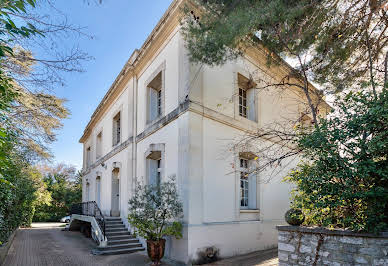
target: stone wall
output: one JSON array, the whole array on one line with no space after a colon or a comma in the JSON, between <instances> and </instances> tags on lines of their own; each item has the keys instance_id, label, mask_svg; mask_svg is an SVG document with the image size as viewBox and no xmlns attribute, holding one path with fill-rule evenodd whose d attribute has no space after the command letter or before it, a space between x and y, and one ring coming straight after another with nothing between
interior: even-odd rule
<instances>
[{"instance_id":1,"label":"stone wall","mask_svg":"<svg viewBox=\"0 0 388 266\"><path fill-rule=\"evenodd\" d=\"M350 231L336 230L330 230L319 228L313 228L293 226L278 226L278 247L279 265L333 265L337 266L348 265L388 265L388 234L377 235L356 233Z\"/></svg>"},{"instance_id":2,"label":"stone wall","mask_svg":"<svg viewBox=\"0 0 388 266\"><path fill-rule=\"evenodd\" d=\"M9 237L7 242L0 246L0 265L4 265L3 264L8 253L8 251L11 245L18 230L17 228Z\"/></svg>"}]
</instances>

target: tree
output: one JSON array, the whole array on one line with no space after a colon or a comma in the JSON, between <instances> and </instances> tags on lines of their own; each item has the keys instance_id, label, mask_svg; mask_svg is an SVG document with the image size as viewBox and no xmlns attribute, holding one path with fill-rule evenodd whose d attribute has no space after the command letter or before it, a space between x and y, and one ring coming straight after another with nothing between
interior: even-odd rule
<instances>
[{"instance_id":1,"label":"tree","mask_svg":"<svg viewBox=\"0 0 388 266\"><path fill-rule=\"evenodd\" d=\"M36 161L50 157L47 145L55 140L55 131L61 127L60 120L66 117L70 113L64 106L64 99L57 98L52 93L51 89L58 84L64 84L60 73L67 72L82 71L80 61L91 59L76 47L69 50L56 49L62 42L61 38L69 38L71 33L86 36L79 27L75 27L67 23L66 16L62 20L52 19L57 15L64 15L48 0L38 2L52 8L48 15L37 14L38 0L10 0L0 2L0 203L0 245L5 241L14 229L21 225L29 226L33 217L36 205L49 205L51 201L51 194L46 190L46 186L42 181L39 174L32 165ZM76 188L72 188L72 193L69 197L69 201L80 199L79 184L77 183ZM31 51L40 49L45 51L46 58L36 58Z\"/></svg>"},{"instance_id":2,"label":"tree","mask_svg":"<svg viewBox=\"0 0 388 266\"><path fill-rule=\"evenodd\" d=\"M32 170L29 164L22 155L19 154L15 148L15 143L11 140L4 141L0 146L0 154L6 154L6 157L0 160L0 240L0 244L6 241L9 235L19 226L30 226L34 212L35 201L37 200L37 193L38 186L34 178L31 173ZM7 136L8 139L13 137Z\"/></svg>"},{"instance_id":3,"label":"tree","mask_svg":"<svg viewBox=\"0 0 388 266\"><path fill-rule=\"evenodd\" d=\"M80 175L73 166L69 166L64 164L59 164L55 166L51 166L43 165L38 168L41 175L41 180L43 183L46 191L50 196L50 202L42 202L38 205L36 205L36 211L33 220L36 221L57 221L61 218L69 214L70 209L73 204L78 203L82 201L82 179Z\"/></svg>"},{"instance_id":4,"label":"tree","mask_svg":"<svg viewBox=\"0 0 388 266\"><path fill-rule=\"evenodd\" d=\"M301 132L298 136L298 145L303 151L304 161L295 169L291 173L287 180L296 184L293 199L293 207L303 210L306 216L305 225L317 225L334 228L344 228L358 231L377 232L388 228L388 92L385 88L376 96L371 92L349 92L344 96L338 98L335 104L338 108L338 112L332 114L326 118L320 120L319 126L310 133Z\"/></svg>"},{"instance_id":5,"label":"tree","mask_svg":"<svg viewBox=\"0 0 388 266\"><path fill-rule=\"evenodd\" d=\"M285 121L280 125L276 123L265 125L255 133L250 133L237 144L244 145L255 142L261 147L261 164L255 171L261 171L274 165L279 165L283 161L298 157L302 151L297 148L290 149L298 139L292 126L300 123L305 115L311 115L314 128L318 128L319 116L319 107L323 104L324 95L355 89L371 90L377 99L377 85L388 81L384 72L388 58L387 52L388 36L386 32L388 25L388 10L382 1L372 0L311 1L303 0L293 1L273 0L269 1L231 0L196 0L193 5L188 4L184 10L186 15L181 23L191 62L213 66L223 64L229 60L233 60L243 55L246 50L252 47L258 47L266 52L268 65L280 65L282 60L289 62L294 68L273 83L261 79L252 81L258 85L257 90L280 90L293 87L302 92L304 105L302 114L291 121ZM320 89L313 89L309 79L320 85ZM259 141L264 138L273 142Z\"/></svg>"}]
</instances>

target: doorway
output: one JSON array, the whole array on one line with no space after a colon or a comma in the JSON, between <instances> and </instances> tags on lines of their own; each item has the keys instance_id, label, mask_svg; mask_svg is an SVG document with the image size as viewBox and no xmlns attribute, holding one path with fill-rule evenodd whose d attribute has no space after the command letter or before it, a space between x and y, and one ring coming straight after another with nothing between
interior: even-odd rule
<instances>
[{"instance_id":1,"label":"doorway","mask_svg":"<svg viewBox=\"0 0 388 266\"><path fill-rule=\"evenodd\" d=\"M88 202L90 198L90 194L89 196L90 190L90 185L88 181L86 184L86 191L85 195L86 193L85 198L86 199L85 202Z\"/></svg>"},{"instance_id":2,"label":"doorway","mask_svg":"<svg viewBox=\"0 0 388 266\"><path fill-rule=\"evenodd\" d=\"M101 179L99 175L96 179L96 195L95 199L96 197L96 202L99 208L101 209L100 201L101 197Z\"/></svg>"},{"instance_id":3,"label":"doorway","mask_svg":"<svg viewBox=\"0 0 388 266\"><path fill-rule=\"evenodd\" d=\"M111 203L111 216L117 217L120 216L120 208L119 204L120 200L119 190L120 192L119 173L119 168L115 168L112 172L112 191L111 196L112 194Z\"/></svg>"}]
</instances>

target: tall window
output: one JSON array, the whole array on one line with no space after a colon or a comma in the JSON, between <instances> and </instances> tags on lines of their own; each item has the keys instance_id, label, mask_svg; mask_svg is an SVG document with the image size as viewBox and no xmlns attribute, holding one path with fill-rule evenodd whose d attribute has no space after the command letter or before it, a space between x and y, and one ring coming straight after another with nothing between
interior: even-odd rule
<instances>
[{"instance_id":1,"label":"tall window","mask_svg":"<svg viewBox=\"0 0 388 266\"><path fill-rule=\"evenodd\" d=\"M121 139L121 124L120 111L113 119L113 145L116 145L120 143Z\"/></svg>"},{"instance_id":2,"label":"tall window","mask_svg":"<svg viewBox=\"0 0 388 266\"><path fill-rule=\"evenodd\" d=\"M89 146L86 150L86 167L89 167L91 164L91 147Z\"/></svg>"},{"instance_id":3,"label":"tall window","mask_svg":"<svg viewBox=\"0 0 388 266\"><path fill-rule=\"evenodd\" d=\"M101 132L97 135L96 142L96 159L100 158L102 155L102 132Z\"/></svg>"},{"instance_id":4,"label":"tall window","mask_svg":"<svg viewBox=\"0 0 388 266\"><path fill-rule=\"evenodd\" d=\"M148 170L148 178L149 184L156 185L160 185L162 178L162 164L161 151L153 151L147 158L147 163L148 167L147 172Z\"/></svg>"},{"instance_id":5,"label":"tall window","mask_svg":"<svg viewBox=\"0 0 388 266\"><path fill-rule=\"evenodd\" d=\"M243 208L248 208L249 190L249 182L248 175L249 177L248 166L248 160L240 158L240 207Z\"/></svg>"},{"instance_id":6,"label":"tall window","mask_svg":"<svg viewBox=\"0 0 388 266\"><path fill-rule=\"evenodd\" d=\"M254 82L238 73L238 77L239 99L239 115L250 120L255 121L257 122L257 118L256 91L256 85Z\"/></svg>"},{"instance_id":7,"label":"tall window","mask_svg":"<svg viewBox=\"0 0 388 266\"><path fill-rule=\"evenodd\" d=\"M162 115L162 91L160 90L158 90L157 95L157 115L160 116Z\"/></svg>"},{"instance_id":8,"label":"tall window","mask_svg":"<svg viewBox=\"0 0 388 266\"><path fill-rule=\"evenodd\" d=\"M254 164L256 156L253 153L247 152L240 154L239 162L240 164L240 205L240 209L256 209L257 205L257 178L256 174L254 170Z\"/></svg>"},{"instance_id":9,"label":"tall window","mask_svg":"<svg viewBox=\"0 0 388 266\"><path fill-rule=\"evenodd\" d=\"M160 73L147 85L148 89L148 122L152 122L153 121L161 116L162 116L163 110L163 98L162 77L162 72L158 72Z\"/></svg>"},{"instance_id":10,"label":"tall window","mask_svg":"<svg viewBox=\"0 0 388 266\"><path fill-rule=\"evenodd\" d=\"M157 172L156 176L157 176L156 180L156 184L159 186L161 182L161 159L158 159L157 162Z\"/></svg>"},{"instance_id":11,"label":"tall window","mask_svg":"<svg viewBox=\"0 0 388 266\"><path fill-rule=\"evenodd\" d=\"M239 88L239 115L243 117L247 118L247 90L244 88Z\"/></svg>"}]
</instances>

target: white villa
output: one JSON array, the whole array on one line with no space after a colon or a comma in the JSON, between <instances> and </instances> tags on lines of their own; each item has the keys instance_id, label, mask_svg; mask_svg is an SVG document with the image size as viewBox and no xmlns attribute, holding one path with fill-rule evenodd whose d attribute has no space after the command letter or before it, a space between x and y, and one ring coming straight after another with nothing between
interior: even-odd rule
<instances>
[{"instance_id":1,"label":"white villa","mask_svg":"<svg viewBox=\"0 0 388 266\"><path fill-rule=\"evenodd\" d=\"M280 181L295 164L290 164L268 183L259 181L266 179L266 173L245 174L255 160L260 164L260 154L255 154L256 148L234 148L233 144L248 132L255 132L262 126L282 119L287 115L300 113L297 102L302 100L296 88L288 88L279 98L277 93L247 87L247 81L253 72L263 80L276 81L291 69L287 64L267 67L265 49L249 48L244 56L221 67L211 67L190 63L180 28L179 17L184 0L174 0L141 48L133 53L93 114L80 140L84 147L83 180L83 202L96 201L104 215L120 217L127 229L131 228L127 220L129 199L133 193L136 182L152 183L167 180L171 175L175 177L184 208L184 230L182 240L167 239L166 256L186 263L197 260L201 250L211 247L219 250L220 257L227 257L277 246L277 232L275 226L284 223L284 214L289 207L289 194L292 186Z\"/></svg>"}]
</instances>

